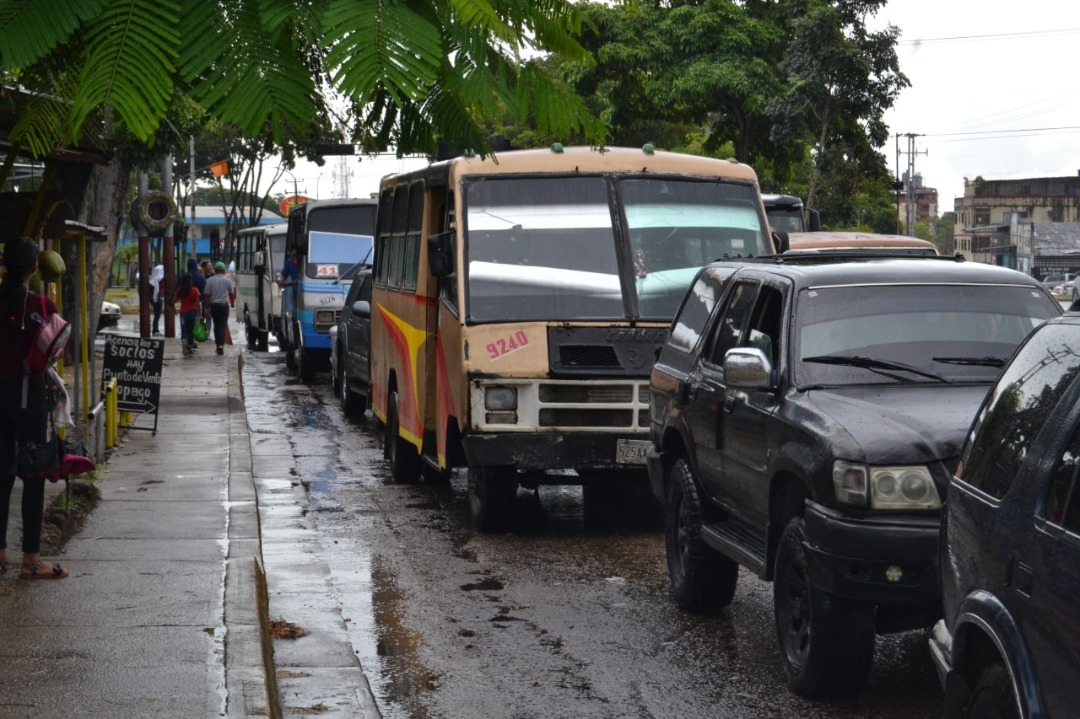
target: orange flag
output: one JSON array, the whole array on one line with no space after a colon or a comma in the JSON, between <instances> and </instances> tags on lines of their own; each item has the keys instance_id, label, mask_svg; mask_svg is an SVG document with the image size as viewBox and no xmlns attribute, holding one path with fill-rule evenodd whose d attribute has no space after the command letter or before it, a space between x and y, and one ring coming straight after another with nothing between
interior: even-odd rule
<instances>
[{"instance_id":1,"label":"orange flag","mask_svg":"<svg viewBox=\"0 0 1080 719\"><path fill-rule=\"evenodd\" d=\"M228 160L224 160L209 165L209 168L215 178L220 178L227 174L229 170L229 164Z\"/></svg>"}]
</instances>

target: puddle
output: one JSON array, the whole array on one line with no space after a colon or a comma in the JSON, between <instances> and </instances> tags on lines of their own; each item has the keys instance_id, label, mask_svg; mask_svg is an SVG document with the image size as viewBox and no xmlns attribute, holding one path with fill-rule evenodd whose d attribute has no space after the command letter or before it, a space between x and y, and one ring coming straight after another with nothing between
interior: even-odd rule
<instances>
[{"instance_id":1,"label":"puddle","mask_svg":"<svg viewBox=\"0 0 1080 719\"><path fill-rule=\"evenodd\" d=\"M491 591L496 591L504 589L503 583L493 578L486 578L478 582L461 585L460 588L464 591L474 591L478 590Z\"/></svg>"}]
</instances>

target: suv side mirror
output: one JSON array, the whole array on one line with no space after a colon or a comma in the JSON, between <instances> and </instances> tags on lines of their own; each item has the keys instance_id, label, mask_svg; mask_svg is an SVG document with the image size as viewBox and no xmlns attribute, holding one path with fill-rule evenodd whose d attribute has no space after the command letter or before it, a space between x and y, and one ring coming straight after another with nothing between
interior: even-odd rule
<instances>
[{"instance_id":1,"label":"suv side mirror","mask_svg":"<svg viewBox=\"0 0 1080 719\"><path fill-rule=\"evenodd\" d=\"M352 304L351 308L354 315L363 318L370 318L370 302L365 300L357 300Z\"/></svg>"},{"instance_id":2,"label":"suv side mirror","mask_svg":"<svg viewBox=\"0 0 1080 719\"><path fill-rule=\"evenodd\" d=\"M808 209L805 210L807 218L807 231L814 232L821 231L821 227L820 212L816 209Z\"/></svg>"},{"instance_id":3,"label":"suv side mirror","mask_svg":"<svg viewBox=\"0 0 1080 719\"><path fill-rule=\"evenodd\" d=\"M452 274L454 270L453 244L454 232L450 231L428 237L428 254L429 266L432 276L443 277Z\"/></svg>"},{"instance_id":4,"label":"suv side mirror","mask_svg":"<svg viewBox=\"0 0 1080 719\"><path fill-rule=\"evenodd\" d=\"M773 390L772 372L773 368L770 361L762 350L755 348L740 347L731 349L726 352L723 360L724 378L725 384L730 388L746 390Z\"/></svg>"}]
</instances>

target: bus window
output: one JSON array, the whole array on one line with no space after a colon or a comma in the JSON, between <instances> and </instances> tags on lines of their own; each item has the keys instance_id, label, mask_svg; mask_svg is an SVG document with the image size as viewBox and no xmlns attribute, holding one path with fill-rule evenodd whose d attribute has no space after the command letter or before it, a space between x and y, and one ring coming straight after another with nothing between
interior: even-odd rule
<instances>
[{"instance_id":1,"label":"bus window","mask_svg":"<svg viewBox=\"0 0 1080 719\"><path fill-rule=\"evenodd\" d=\"M424 187L422 183L414 183L409 190L409 205L407 229L403 251L404 255L403 266L403 289L414 292L417 286L418 267L420 251L420 238L422 226L424 202Z\"/></svg>"},{"instance_id":2,"label":"bus window","mask_svg":"<svg viewBox=\"0 0 1080 719\"><path fill-rule=\"evenodd\" d=\"M388 283L389 271L389 253L394 202L394 191L389 189L381 193L378 214L378 255L376 263L376 273L375 284L384 288Z\"/></svg>"}]
</instances>

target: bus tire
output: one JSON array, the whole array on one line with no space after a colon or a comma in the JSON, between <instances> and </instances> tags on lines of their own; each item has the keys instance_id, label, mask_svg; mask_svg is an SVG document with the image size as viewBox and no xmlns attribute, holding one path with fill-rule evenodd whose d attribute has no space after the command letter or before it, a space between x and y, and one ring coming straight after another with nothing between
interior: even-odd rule
<instances>
[{"instance_id":1,"label":"bus tire","mask_svg":"<svg viewBox=\"0 0 1080 719\"><path fill-rule=\"evenodd\" d=\"M266 330L257 330L257 351L267 352L269 348L269 332Z\"/></svg>"},{"instance_id":2,"label":"bus tire","mask_svg":"<svg viewBox=\"0 0 1080 719\"><path fill-rule=\"evenodd\" d=\"M414 445L400 436L400 427L398 405L398 394L395 390L389 395L387 407L387 418L384 439L384 454L389 462L391 479L396 483L414 483L420 479L421 464L419 454Z\"/></svg>"},{"instance_id":3,"label":"bus tire","mask_svg":"<svg viewBox=\"0 0 1080 719\"><path fill-rule=\"evenodd\" d=\"M290 346L286 343L282 349L284 353L285 357L286 368L291 371L296 371L297 366L294 353Z\"/></svg>"},{"instance_id":4,"label":"bus tire","mask_svg":"<svg viewBox=\"0 0 1080 719\"><path fill-rule=\"evenodd\" d=\"M311 351L302 347L295 351L297 357L296 362L299 376L302 382L306 384L312 384L315 380L315 361Z\"/></svg>"},{"instance_id":5,"label":"bus tire","mask_svg":"<svg viewBox=\"0 0 1080 719\"><path fill-rule=\"evenodd\" d=\"M468 505L470 522L475 530L486 533L491 533L504 531L510 527L515 506L518 486L510 471L499 472L491 468L470 467L468 474Z\"/></svg>"},{"instance_id":6,"label":"bus tire","mask_svg":"<svg viewBox=\"0 0 1080 719\"><path fill-rule=\"evenodd\" d=\"M245 335L248 349L255 352L258 348L258 331L252 325L249 317L245 312Z\"/></svg>"}]
</instances>

